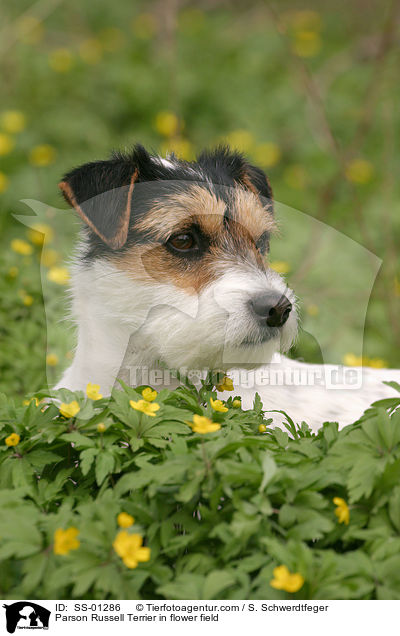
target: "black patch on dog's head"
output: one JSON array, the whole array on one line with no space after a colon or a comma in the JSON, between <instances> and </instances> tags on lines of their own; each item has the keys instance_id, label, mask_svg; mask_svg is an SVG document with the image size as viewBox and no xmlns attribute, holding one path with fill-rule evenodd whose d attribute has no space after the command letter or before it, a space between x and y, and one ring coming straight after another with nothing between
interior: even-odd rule
<instances>
[{"instance_id":1,"label":"black patch on dog's head","mask_svg":"<svg viewBox=\"0 0 400 636\"><path fill-rule=\"evenodd\" d=\"M214 149L203 151L197 158L197 163L207 176L210 179L216 184L230 186L234 186L238 184L268 199L272 199L273 195L269 181L265 173L259 168L248 163L244 156L240 152L232 150L227 146L222 145Z\"/></svg>"},{"instance_id":2,"label":"black patch on dog's head","mask_svg":"<svg viewBox=\"0 0 400 636\"><path fill-rule=\"evenodd\" d=\"M89 244L85 259L90 260L128 248L133 243L144 238L138 236L134 229L134 222L138 214L144 214L153 201L150 193L147 203L142 193L134 193L136 184L150 182L160 182L160 192L168 191L166 181L183 182L199 182L209 189L214 185L233 187L239 185L268 200L272 200L272 192L268 179L262 170L248 163L241 153L230 150L228 146L220 146L212 150L204 151L192 162L181 160L171 155L166 162L160 161L157 155L151 156L142 145L136 145L130 153L114 152L110 159L92 162L76 168L65 175L59 186L67 202L74 207L89 229L88 236Z\"/></svg>"}]
</instances>

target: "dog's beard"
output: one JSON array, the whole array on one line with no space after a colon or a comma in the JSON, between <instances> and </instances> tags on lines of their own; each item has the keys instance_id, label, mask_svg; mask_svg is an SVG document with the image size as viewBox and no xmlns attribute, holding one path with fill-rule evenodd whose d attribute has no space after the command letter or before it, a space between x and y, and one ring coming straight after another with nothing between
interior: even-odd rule
<instances>
[{"instance_id":1,"label":"dog's beard","mask_svg":"<svg viewBox=\"0 0 400 636\"><path fill-rule=\"evenodd\" d=\"M277 351L286 351L291 345L297 333L297 319L294 307L284 328L260 328L248 308L248 299L252 296L270 289L286 294L293 304L296 299L279 275L274 273L260 274L256 271L243 272L238 268L223 275L198 295L194 295L169 285L157 284L146 286L145 291L136 289L133 295L137 300L135 310L135 324L141 312L142 324L131 332L127 358L135 363L150 367L161 364L171 369L186 368L195 370L216 369L226 370L237 366L252 368L268 363ZM125 321L134 318L125 313Z\"/></svg>"}]
</instances>

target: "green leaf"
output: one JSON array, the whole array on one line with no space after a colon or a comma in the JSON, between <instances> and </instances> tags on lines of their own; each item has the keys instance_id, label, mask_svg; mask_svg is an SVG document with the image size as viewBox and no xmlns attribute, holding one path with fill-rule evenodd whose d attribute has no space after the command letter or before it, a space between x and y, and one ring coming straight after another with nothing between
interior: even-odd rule
<instances>
[{"instance_id":1,"label":"green leaf","mask_svg":"<svg viewBox=\"0 0 400 636\"><path fill-rule=\"evenodd\" d=\"M45 574L46 567L48 563L49 558L47 554L42 552L33 556L28 560L26 558L24 565L24 578L22 582L22 587L27 595L36 590L40 584Z\"/></svg>"},{"instance_id":2,"label":"green leaf","mask_svg":"<svg viewBox=\"0 0 400 636\"><path fill-rule=\"evenodd\" d=\"M82 598L88 591L95 582L102 572L101 568L96 566L85 571L76 576L75 580L75 584L73 589L73 593L75 598Z\"/></svg>"},{"instance_id":3,"label":"green leaf","mask_svg":"<svg viewBox=\"0 0 400 636\"><path fill-rule=\"evenodd\" d=\"M395 437L394 424L389 416L386 412L381 412L377 418L376 422L378 427L378 430L383 441L384 447L386 450L391 451Z\"/></svg>"},{"instance_id":4,"label":"green leaf","mask_svg":"<svg viewBox=\"0 0 400 636\"><path fill-rule=\"evenodd\" d=\"M269 451L267 451L264 455L261 463L263 474L261 483L259 488L259 492L262 492L277 472L277 468L276 464Z\"/></svg>"},{"instance_id":5,"label":"green leaf","mask_svg":"<svg viewBox=\"0 0 400 636\"><path fill-rule=\"evenodd\" d=\"M73 443L78 450L82 449L89 448L96 446L94 440L76 431L76 432L62 434L60 438Z\"/></svg>"},{"instance_id":6,"label":"green leaf","mask_svg":"<svg viewBox=\"0 0 400 636\"><path fill-rule=\"evenodd\" d=\"M235 578L232 572L219 570L210 572L205 579L202 591L201 599L208 600L223 598L222 593L225 591L235 583Z\"/></svg>"},{"instance_id":7,"label":"green leaf","mask_svg":"<svg viewBox=\"0 0 400 636\"><path fill-rule=\"evenodd\" d=\"M295 522L297 518L297 508L288 504L283 504L279 511L279 523L285 528L292 526Z\"/></svg>"},{"instance_id":8,"label":"green leaf","mask_svg":"<svg viewBox=\"0 0 400 636\"><path fill-rule=\"evenodd\" d=\"M36 521L38 516L36 510L30 506L21 506L13 510L9 510L0 521L0 559L5 559L11 556L22 558L29 556L38 552L42 544L42 538L41 534L35 526Z\"/></svg>"},{"instance_id":9,"label":"green leaf","mask_svg":"<svg viewBox=\"0 0 400 636\"><path fill-rule=\"evenodd\" d=\"M389 515L392 522L398 532L400 533L400 484L392 492L389 499Z\"/></svg>"},{"instance_id":10,"label":"green leaf","mask_svg":"<svg viewBox=\"0 0 400 636\"><path fill-rule=\"evenodd\" d=\"M298 510L297 519L296 523L288 530L287 535L290 538L301 540L314 540L321 539L326 534L332 531L334 527L334 523L323 515L311 510Z\"/></svg>"},{"instance_id":11,"label":"green leaf","mask_svg":"<svg viewBox=\"0 0 400 636\"><path fill-rule=\"evenodd\" d=\"M199 491L199 487L200 485L197 479L195 480L189 481L184 484L180 487L179 492L175 495L175 499L184 503L186 503L192 499Z\"/></svg>"},{"instance_id":12,"label":"green leaf","mask_svg":"<svg viewBox=\"0 0 400 636\"><path fill-rule=\"evenodd\" d=\"M375 485L378 481L385 468L387 461L385 457L377 460L372 460L366 455L354 460L353 468L351 468L347 484L349 492L349 501L352 503L357 501L364 497L368 497L370 496Z\"/></svg>"},{"instance_id":13,"label":"green leaf","mask_svg":"<svg viewBox=\"0 0 400 636\"><path fill-rule=\"evenodd\" d=\"M394 389L399 392L400 392L400 384L394 381L383 381L383 385L384 384Z\"/></svg>"},{"instance_id":14,"label":"green leaf","mask_svg":"<svg viewBox=\"0 0 400 636\"><path fill-rule=\"evenodd\" d=\"M11 465L12 482L14 487L17 488L23 486L25 486L31 489L32 483L32 477L34 473L34 469L28 460L24 457L14 459Z\"/></svg>"},{"instance_id":15,"label":"green leaf","mask_svg":"<svg viewBox=\"0 0 400 636\"><path fill-rule=\"evenodd\" d=\"M96 460L96 465L95 469L96 481L99 486L101 485L106 477L113 472L115 464L115 459L113 455L107 451L102 451L97 455Z\"/></svg>"},{"instance_id":16,"label":"green leaf","mask_svg":"<svg viewBox=\"0 0 400 636\"><path fill-rule=\"evenodd\" d=\"M41 450L37 449L27 453L26 458L35 469L41 470L44 466L49 465L61 460L62 458L61 456L55 453L48 450Z\"/></svg>"},{"instance_id":17,"label":"green leaf","mask_svg":"<svg viewBox=\"0 0 400 636\"><path fill-rule=\"evenodd\" d=\"M182 599L197 600L202 599L203 577L195 574L183 574L175 578L175 582L170 582L157 588L157 592L165 598L169 598L175 600L184 600Z\"/></svg>"},{"instance_id":18,"label":"green leaf","mask_svg":"<svg viewBox=\"0 0 400 636\"><path fill-rule=\"evenodd\" d=\"M273 436L274 436L277 442L280 447L284 448L288 445L289 437L287 433L281 429L277 427L276 427L273 432Z\"/></svg>"},{"instance_id":19,"label":"green leaf","mask_svg":"<svg viewBox=\"0 0 400 636\"><path fill-rule=\"evenodd\" d=\"M87 475L97 454L101 451L96 448L89 448L82 451L80 455L80 467L83 475Z\"/></svg>"}]
</instances>

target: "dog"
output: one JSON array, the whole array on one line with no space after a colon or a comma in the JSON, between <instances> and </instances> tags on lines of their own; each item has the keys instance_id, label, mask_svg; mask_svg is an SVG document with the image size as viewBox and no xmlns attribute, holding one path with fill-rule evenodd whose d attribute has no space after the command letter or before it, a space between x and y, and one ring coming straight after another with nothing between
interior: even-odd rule
<instances>
[{"instance_id":1,"label":"dog","mask_svg":"<svg viewBox=\"0 0 400 636\"><path fill-rule=\"evenodd\" d=\"M74 208L83 221L81 239L73 259L71 292L72 312L77 328L77 346L73 362L56 386L85 391L88 382L99 384L104 395L109 393L120 376L135 385L150 383L175 388L165 380L168 370L183 368L193 374L207 370L223 370L234 379L234 391L241 397L243 408L252 408L256 391L277 426L282 425L283 415L272 411L285 411L297 422L305 421L315 431L326 421L338 421L341 426L354 422L373 401L394 394L382 380L400 380L400 371L338 367L306 364L283 356L295 341L298 328L297 298L283 278L268 265L270 239L276 230L271 186L265 172L247 161L242 154L224 146L202 152L194 162L183 161L170 154L166 159L148 152L138 144L130 152L113 154L109 159L85 164L67 173L59 185L66 202ZM349 383L331 379L338 372L354 379ZM231 394L223 383L219 397L225 399Z\"/></svg>"}]
</instances>

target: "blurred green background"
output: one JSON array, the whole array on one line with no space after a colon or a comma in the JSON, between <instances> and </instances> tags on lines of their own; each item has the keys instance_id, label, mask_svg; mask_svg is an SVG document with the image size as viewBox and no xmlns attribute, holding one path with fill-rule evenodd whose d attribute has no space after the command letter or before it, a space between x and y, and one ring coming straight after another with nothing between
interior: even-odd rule
<instances>
[{"instance_id":1,"label":"blurred green background","mask_svg":"<svg viewBox=\"0 0 400 636\"><path fill-rule=\"evenodd\" d=\"M73 355L73 331L60 321L65 312L68 269L63 257L70 253L78 224L69 222L54 229L57 208L65 208L56 185L63 173L81 162L106 157L112 148L126 148L138 141L159 152L171 150L190 160L202 148L225 140L242 150L269 174L277 201L310 215L364 246L383 261L369 303L362 352L360 348L360 309L370 294L374 258L370 272L361 257L354 266L346 240L334 253L315 260L321 235L311 229L304 237L296 221L272 246L273 267L284 273L303 298L301 310L306 331L331 333L326 362L360 363L376 366L398 366L400 337L399 311L400 287L398 244L400 235L398 138L400 125L398 67L399 3L355 0L332 3L287 1L274 4L259 1L235 2L166 0L138 1L41 0L34 2L20 0L0 6L0 59L2 82L0 113L0 232L1 236L0 389L19 396L44 386L47 355L50 382L57 377ZM42 236L11 216L33 213L20 199L43 201L40 222L48 227L44 246ZM314 337L304 334L295 353L311 361L319 359ZM43 278L53 300L46 304L47 319L54 327L46 347L46 318L41 279L40 258Z\"/></svg>"}]
</instances>

